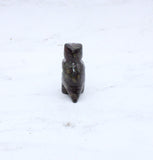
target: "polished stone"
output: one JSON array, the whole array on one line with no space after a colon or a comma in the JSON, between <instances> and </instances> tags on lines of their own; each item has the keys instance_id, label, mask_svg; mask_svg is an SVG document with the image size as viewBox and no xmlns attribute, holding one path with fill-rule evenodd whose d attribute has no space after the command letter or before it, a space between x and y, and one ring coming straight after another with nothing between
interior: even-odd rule
<instances>
[{"instance_id":1,"label":"polished stone","mask_svg":"<svg viewBox=\"0 0 153 160\"><path fill-rule=\"evenodd\" d=\"M66 43L64 49L64 55L65 57L62 63L63 70L62 77L62 91L64 94L68 94L71 98L74 103L76 103L77 102L79 97L82 92L83 94L84 89L85 73L85 68L83 63L81 59L82 59L82 45L78 43Z\"/></svg>"}]
</instances>

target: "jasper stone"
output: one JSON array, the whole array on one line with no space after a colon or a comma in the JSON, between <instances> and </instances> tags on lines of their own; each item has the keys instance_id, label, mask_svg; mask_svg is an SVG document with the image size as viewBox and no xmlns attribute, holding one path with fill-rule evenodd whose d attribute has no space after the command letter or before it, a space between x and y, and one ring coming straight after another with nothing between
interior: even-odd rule
<instances>
[{"instance_id":1,"label":"jasper stone","mask_svg":"<svg viewBox=\"0 0 153 160\"><path fill-rule=\"evenodd\" d=\"M65 58L63 59L62 66L63 71L62 74L62 91L64 94L68 94L71 98L74 103L76 103L77 102L79 97L82 92L83 94L84 89L85 73L85 68L82 60L82 44L78 43L66 43L64 47L64 56Z\"/></svg>"}]
</instances>

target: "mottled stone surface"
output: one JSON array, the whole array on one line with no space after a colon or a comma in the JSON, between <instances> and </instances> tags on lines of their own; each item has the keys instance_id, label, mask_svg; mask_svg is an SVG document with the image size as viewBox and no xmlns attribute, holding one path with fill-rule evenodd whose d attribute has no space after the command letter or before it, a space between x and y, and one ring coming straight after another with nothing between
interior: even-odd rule
<instances>
[{"instance_id":1,"label":"mottled stone surface","mask_svg":"<svg viewBox=\"0 0 153 160\"><path fill-rule=\"evenodd\" d=\"M82 60L82 45L78 43L66 43L64 47L64 57L65 57L62 63L63 72L62 75L62 91L64 94L68 94L71 98L74 103L76 103L77 102L79 97L82 92L83 94L84 89L85 73L85 68Z\"/></svg>"}]
</instances>

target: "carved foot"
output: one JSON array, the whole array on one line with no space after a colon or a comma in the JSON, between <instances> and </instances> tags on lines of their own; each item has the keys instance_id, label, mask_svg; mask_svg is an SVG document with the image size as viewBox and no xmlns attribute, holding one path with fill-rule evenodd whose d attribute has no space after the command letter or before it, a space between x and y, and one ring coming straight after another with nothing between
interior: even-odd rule
<instances>
[{"instance_id":1,"label":"carved foot","mask_svg":"<svg viewBox=\"0 0 153 160\"><path fill-rule=\"evenodd\" d=\"M62 85L62 93L67 94L68 94L66 89L65 88L63 84Z\"/></svg>"}]
</instances>

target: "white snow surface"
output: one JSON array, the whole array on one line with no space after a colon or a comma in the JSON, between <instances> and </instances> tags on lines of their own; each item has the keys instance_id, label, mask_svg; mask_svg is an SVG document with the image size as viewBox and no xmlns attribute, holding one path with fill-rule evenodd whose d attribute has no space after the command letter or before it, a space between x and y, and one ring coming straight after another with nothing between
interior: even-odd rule
<instances>
[{"instance_id":1,"label":"white snow surface","mask_svg":"<svg viewBox=\"0 0 153 160\"><path fill-rule=\"evenodd\" d=\"M0 160L153 160L153 0L0 0ZM63 57L63 45L68 42L78 42L83 44L83 58L86 68L86 76L85 91L76 104L72 103L69 97L61 93L61 64Z\"/></svg>"}]
</instances>

